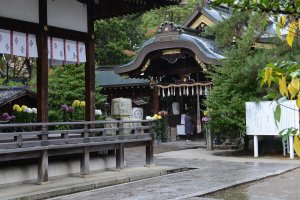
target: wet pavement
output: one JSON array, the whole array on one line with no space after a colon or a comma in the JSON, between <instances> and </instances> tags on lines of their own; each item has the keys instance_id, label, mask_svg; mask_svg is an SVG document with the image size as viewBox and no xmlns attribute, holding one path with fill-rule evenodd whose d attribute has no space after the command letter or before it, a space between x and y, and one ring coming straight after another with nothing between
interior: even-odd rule
<instances>
[{"instance_id":1,"label":"wet pavement","mask_svg":"<svg viewBox=\"0 0 300 200\"><path fill-rule=\"evenodd\" d=\"M249 184L220 191L210 195L205 196L208 198L218 199L233 200L258 200L262 199L283 200L299 200L300 198L299 182L300 178L300 169L295 169L295 170L273 177L262 180ZM203 198L198 198L201 199Z\"/></svg>"},{"instance_id":2,"label":"wet pavement","mask_svg":"<svg viewBox=\"0 0 300 200\"><path fill-rule=\"evenodd\" d=\"M180 142L157 146L154 148L155 152L154 163L157 166L170 166L178 168L185 167L192 169L186 172L181 172L137 181L74 194L53 199L60 200L75 200L79 199L92 200L101 199L105 200L114 199L136 200L169 199L199 199L203 200L208 198L202 196L209 193L237 186L238 190L236 188L224 195L221 191L220 195L209 196L210 199L224 199L273 199L291 199L295 198L293 188L299 188L300 186L289 173L295 173L300 172L300 169L296 169L300 166L300 160L291 160L286 157L267 157L253 158L252 156L244 157L238 157L224 156L228 151L221 150L209 151L200 147L202 144L194 142L188 143L182 141ZM125 150L126 168L141 166L145 159L144 150L140 148L134 148ZM246 187L239 185L252 181L258 180L257 185L253 184ZM279 196L280 190L276 188L283 187L287 192ZM281 174L277 179L271 178L264 179L264 178ZM261 186L260 194L262 196L258 197L256 192ZM293 169L297 170L284 174L283 173ZM286 182L281 182L282 177L285 177ZM180 150L181 147L190 148L185 150ZM174 151L165 152L168 148ZM232 193L236 197L230 196ZM278 190L272 193L273 190ZM213 154L220 154L218 156ZM268 180L274 180L273 182Z\"/></svg>"}]
</instances>

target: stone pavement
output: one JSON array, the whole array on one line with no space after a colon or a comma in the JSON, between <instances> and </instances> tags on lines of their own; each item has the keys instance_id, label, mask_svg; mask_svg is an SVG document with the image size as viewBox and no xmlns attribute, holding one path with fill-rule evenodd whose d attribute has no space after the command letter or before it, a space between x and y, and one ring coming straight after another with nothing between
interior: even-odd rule
<instances>
[{"instance_id":1,"label":"stone pavement","mask_svg":"<svg viewBox=\"0 0 300 200\"><path fill-rule=\"evenodd\" d=\"M289 172L273 177L237 187L228 189L229 190L223 190L211 195L207 195L207 197L212 198L231 200L238 200L261 199L265 199L280 200L278 199L287 200L299 200L300 198L299 182L300 178L300 170L299 168ZM202 198L198 197L200 199L202 200ZM189 199L192 200L194 199Z\"/></svg>"},{"instance_id":2,"label":"stone pavement","mask_svg":"<svg viewBox=\"0 0 300 200\"><path fill-rule=\"evenodd\" d=\"M56 200L81 199L89 200L98 199L133 199L131 200L140 199L206 199L199 196L230 187L276 175L300 167L300 160L291 160L287 157L267 157L253 158L252 156L244 157L237 157L225 156L224 152L229 152L223 150L207 151L206 149L197 147L204 147L204 142L192 142L178 141L159 145L154 148L155 153L154 160L155 165L149 168L141 167L145 162L144 148L138 148L126 149L125 154L126 164L126 168L120 172L111 171L92 174L84 178L78 177L68 177L55 180L51 180L49 184L40 186L31 184L25 184L18 186L18 190L10 188L0 190L0 199L15 199L27 196L31 199L41 199L53 196L76 192L86 190L90 190L88 191L55 198ZM168 174L171 170L189 168L192 170L184 172ZM110 186L98 189L91 190L103 186Z\"/></svg>"}]
</instances>

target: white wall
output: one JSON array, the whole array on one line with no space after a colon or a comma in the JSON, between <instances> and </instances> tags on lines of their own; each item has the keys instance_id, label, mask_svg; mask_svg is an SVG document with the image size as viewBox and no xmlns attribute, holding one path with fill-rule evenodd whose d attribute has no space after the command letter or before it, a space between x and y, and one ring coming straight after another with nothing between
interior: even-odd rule
<instances>
[{"instance_id":1,"label":"white wall","mask_svg":"<svg viewBox=\"0 0 300 200\"><path fill-rule=\"evenodd\" d=\"M47 0L48 25L67 29L84 32L87 32L88 29L87 24L87 7L86 5L81 3L76 0Z\"/></svg>"},{"instance_id":2,"label":"white wall","mask_svg":"<svg viewBox=\"0 0 300 200\"><path fill-rule=\"evenodd\" d=\"M0 16L3 17L15 19L25 21L37 23L39 23L39 9L38 0L1 0L0 3Z\"/></svg>"},{"instance_id":3,"label":"white wall","mask_svg":"<svg viewBox=\"0 0 300 200\"><path fill-rule=\"evenodd\" d=\"M0 165L0 186L8 184L19 183L26 181L32 181L37 182L37 163L33 163L29 164L22 164L17 165L17 164L4 167ZM74 159L70 159L62 161L49 162L49 172L48 170L49 177L65 176L78 173L80 172L80 160L75 158ZM115 155L107 155L100 157L92 157L90 161L90 171L106 170L107 169L115 168L116 166Z\"/></svg>"}]
</instances>

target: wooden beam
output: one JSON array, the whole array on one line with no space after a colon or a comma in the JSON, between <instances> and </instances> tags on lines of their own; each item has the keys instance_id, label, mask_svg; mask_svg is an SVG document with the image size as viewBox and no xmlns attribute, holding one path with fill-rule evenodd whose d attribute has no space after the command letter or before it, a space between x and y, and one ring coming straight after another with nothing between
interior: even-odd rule
<instances>
[{"instance_id":1,"label":"wooden beam","mask_svg":"<svg viewBox=\"0 0 300 200\"><path fill-rule=\"evenodd\" d=\"M153 92L153 114L157 114L159 111L159 103L158 88L156 87L154 87Z\"/></svg>"},{"instance_id":2,"label":"wooden beam","mask_svg":"<svg viewBox=\"0 0 300 200\"><path fill-rule=\"evenodd\" d=\"M93 5L94 5L93 1L89 0L87 2L88 24L88 33L90 37L86 42L86 59L87 59L85 67L85 99L86 103L85 110L85 120L88 121L94 121L95 119L95 45L94 24L94 9Z\"/></svg>"},{"instance_id":3,"label":"wooden beam","mask_svg":"<svg viewBox=\"0 0 300 200\"><path fill-rule=\"evenodd\" d=\"M47 122L48 120L48 55L47 32L47 0L39 0L39 14L40 30L38 34L37 35L37 46L38 50L37 67L37 107L38 111L37 116L37 121L40 122Z\"/></svg>"},{"instance_id":4,"label":"wooden beam","mask_svg":"<svg viewBox=\"0 0 300 200\"><path fill-rule=\"evenodd\" d=\"M40 29L39 24L34 23L30 22L28 22L20 20L12 19L10 18L0 17L0 28L3 29L16 31L29 33L33 34L37 34L38 33Z\"/></svg>"},{"instance_id":5,"label":"wooden beam","mask_svg":"<svg viewBox=\"0 0 300 200\"><path fill-rule=\"evenodd\" d=\"M48 35L54 37L62 38L65 39L74 40L82 42L84 42L88 40L90 38L88 33L82 32L66 29L50 26L48 28Z\"/></svg>"}]
</instances>

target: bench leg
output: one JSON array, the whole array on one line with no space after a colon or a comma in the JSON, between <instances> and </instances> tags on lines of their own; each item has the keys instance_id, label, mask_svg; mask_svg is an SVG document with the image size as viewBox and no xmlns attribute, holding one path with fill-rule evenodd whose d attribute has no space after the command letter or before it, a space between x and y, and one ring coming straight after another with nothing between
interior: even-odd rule
<instances>
[{"instance_id":1,"label":"bench leg","mask_svg":"<svg viewBox=\"0 0 300 200\"><path fill-rule=\"evenodd\" d=\"M119 170L124 168L124 145L122 144L120 144L119 149L116 150L116 169Z\"/></svg>"},{"instance_id":2,"label":"bench leg","mask_svg":"<svg viewBox=\"0 0 300 200\"><path fill-rule=\"evenodd\" d=\"M38 161L38 184L40 184L44 183L48 181L48 151L46 150L42 150L41 155L41 156Z\"/></svg>"},{"instance_id":3,"label":"bench leg","mask_svg":"<svg viewBox=\"0 0 300 200\"><path fill-rule=\"evenodd\" d=\"M84 150L84 152L81 159L81 165L80 169L81 171L81 175L85 175L89 174L90 168L89 163L90 165L90 153L87 147L85 147Z\"/></svg>"},{"instance_id":4,"label":"bench leg","mask_svg":"<svg viewBox=\"0 0 300 200\"><path fill-rule=\"evenodd\" d=\"M146 166L150 166L153 162L153 141L151 141L150 140L149 145L146 146Z\"/></svg>"}]
</instances>

